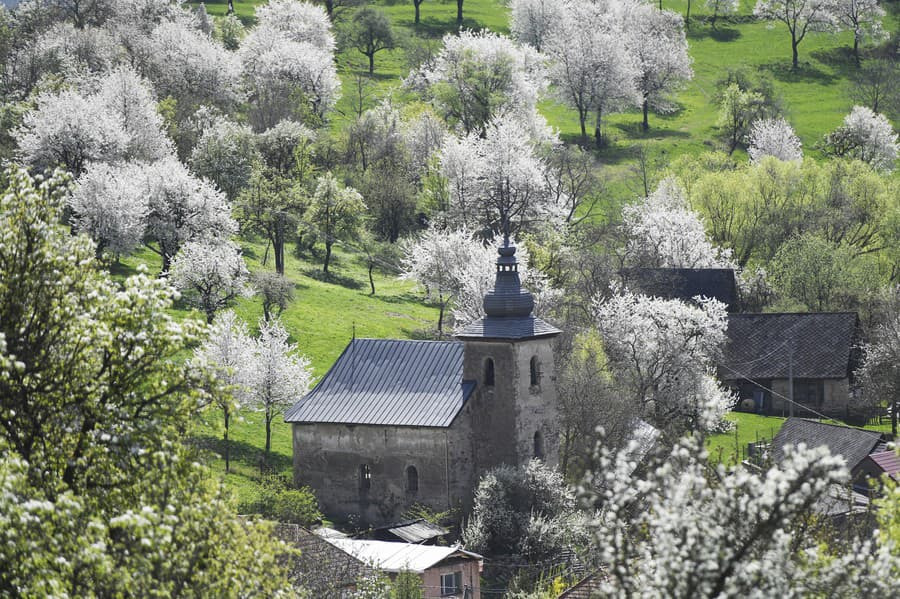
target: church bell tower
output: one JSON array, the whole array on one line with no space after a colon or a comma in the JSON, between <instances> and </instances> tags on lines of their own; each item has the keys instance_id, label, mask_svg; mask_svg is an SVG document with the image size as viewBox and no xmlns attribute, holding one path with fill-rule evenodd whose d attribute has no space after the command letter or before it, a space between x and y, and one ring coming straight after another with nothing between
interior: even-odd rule
<instances>
[{"instance_id":1,"label":"church bell tower","mask_svg":"<svg viewBox=\"0 0 900 599\"><path fill-rule=\"evenodd\" d=\"M531 293L521 287L515 248L507 243L500 248L494 288L485 295L483 302L485 317L466 326L456 337L464 343L463 379L477 381L477 391L472 411L474 438L473 452L477 476L499 464L518 466L536 457L553 466L558 464L559 430L553 340L561 331L533 315L534 299Z\"/></svg>"}]
</instances>

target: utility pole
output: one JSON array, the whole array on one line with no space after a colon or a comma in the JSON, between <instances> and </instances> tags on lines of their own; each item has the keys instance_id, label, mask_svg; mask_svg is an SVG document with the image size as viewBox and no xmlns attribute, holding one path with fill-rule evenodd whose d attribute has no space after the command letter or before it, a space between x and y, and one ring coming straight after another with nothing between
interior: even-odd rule
<instances>
[{"instance_id":1,"label":"utility pole","mask_svg":"<svg viewBox=\"0 0 900 599\"><path fill-rule=\"evenodd\" d=\"M789 416L794 417L794 394L793 371L793 344L791 343L788 347L788 379L789 391L788 395L790 404L789 409Z\"/></svg>"}]
</instances>

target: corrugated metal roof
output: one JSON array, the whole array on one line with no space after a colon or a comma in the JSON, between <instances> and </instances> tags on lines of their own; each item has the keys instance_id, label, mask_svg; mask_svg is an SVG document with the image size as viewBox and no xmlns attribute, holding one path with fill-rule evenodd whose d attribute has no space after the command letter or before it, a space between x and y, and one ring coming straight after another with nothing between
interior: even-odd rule
<instances>
[{"instance_id":1,"label":"corrugated metal roof","mask_svg":"<svg viewBox=\"0 0 900 599\"><path fill-rule=\"evenodd\" d=\"M822 446L827 446L832 455L839 455L845 458L848 470L853 470L878 444L882 438L881 433L850 427L828 424L797 418L788 418L773 440L775 462L781 462L784 456L784 447L789 444L796 446L802 443L811 448Z\"/></svg>"},{"instance_id":2,"label":"corrugated metal roof","mask_svg":"<svg viewBox=\"0 0 900 599\"><path fill-rule=\"evenodd\" d=\"M497 317L487 316L464 327L461 332L457 333L456 337L461 339L470 338L503 339L524 339L538 337L553 336L559 334L560 330L540 319L533 316L521 317Z\"/></svg>"},{"instance_id":3,"label":"corrugated metal roof","mask_svg":"<svg viewBox=\"0 0 900 599\"><path fill-rule=\"evenodd\" d=\"M900 474L900 456L894 451L890 450L871 454L867 457L873 461L878 467L893 478L897 479Z\"/></svg>"},{"instance_id":4,"label":"corrugated metal roof","mask_svg":"<svg viewBox=\"0 0 900 599\"><path fill-rule=\"evenodd\" d=\"M458 546L444 547L395 542L346 539L328 539L328 542L361 561L385 572L398 572L407 570L418 573L422 573L426 570L451 557L481 560L482 556L462 549Z\"/></svg>"},{"instance_id":5,"label":"corrugated metal roof","mask_svg":"<svg viewBox=\"0 0 900 599\"><path fill-rule=\"evenodd\" d=\"M411 543L419 543L448 534L448 530L440 526L431 523L425 520L420 519L415 521L399 524L395 526L387 528L388 531L404 541Z\"/></svg>"},{"instance_id":6,"label":"corrugated metal roof","mask_svg":"<svg viewBox=\"0 0 900 599\"><path fill-rule=\"evenodd\" d=\"M475 388L475 381L462 381L463 357L463 344L455 341L426 341L371 339L354 339L316 387L287 411L284 421L295 423L329 423L445 427L450 425Z\"/></svg>"},{"instance_id":7,"label":"corrugated metal roof","mask_svg":"<svg viewBox=\"0 0 900 599\"><path fill-rule=\"evenodd\" d=\"M857 322L857 313L804 313L732 314L728 316L727 334L728 342L720 367L721 376L724 380L747 379L788 379L789 357L792 353L793 378L824 379L840 379L848 377L851 367L851 353L854 345Z\"/></svg>"}]
</instances>

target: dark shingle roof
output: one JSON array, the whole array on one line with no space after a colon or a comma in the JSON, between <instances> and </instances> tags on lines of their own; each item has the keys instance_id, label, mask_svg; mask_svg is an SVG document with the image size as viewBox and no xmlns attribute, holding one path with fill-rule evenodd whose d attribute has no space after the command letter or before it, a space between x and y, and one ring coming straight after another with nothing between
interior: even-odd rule
<instances>
[{"instance_id":1,"label":"dark shingle roof","mask_svg":"<svg viewBox=\"0 0 900 599\"><path fill-rule=\"evenodd\" d=\"M713 298L732 308L737 306L737 291L733 269L648 268L633 268L624 270L622 274L627 286L644 294L665 299L675 299L689 301L698 296Z\"/></svg>"},{"instance_id":2,"label":"dark shingle roof","mask_svg":"<svg viewBox=\"0 0 900 599\"><path fill-rule=\"evenodd\" d=\"M462 380L463 358L463 344L458 342L369 339L354 339L315 388L287 411L284 421L295 423L332 423L410 426L449 427L475 388L475 382Z\"/></svg>"},{"instance_id":3,"label":"dark shingle roof","mask_svg":"<svg viewBox=\"0 0 900 599\"><path fill-rule=\"evenodd\" d=\"M523 339L558 335L560 330L540 319L532 316L524 317L496 317L488 316L471 323L455 336L462 339L469 338L500 339Z\"/></svg>"},{"instance_id":4,"label":"dark shingle roof","mask_svg":"<svg viewBox=\"0 0 900 599\"><path fill-rule=\"evenodd\" d=\"M848 470L852 470L877 447L882 440L882 433L850 427L828 424L797 418L788 418L773 440L775 462L781 462L784 457L783 448L789 444L796 446L803 442L809 447L827 446L832 455L842 455L845 459Z\"/></svg>"},{"instance_id":5,"label":"dark shingle roof","mask_svg":"<svg viewBox=\"0 0 900 599\"><path fill-rule=\"evenodd\" d=\"M744 379L783 379L789 376L789 354L793 352L793 377L814 379L825 378L839 379L848 377L852 369L851 358L856 338L857 317L855 313L837 313L732 314L728 316L727 343L725 354L720 364L720 375L724 380Z\"/></svg>"}]
</instances>

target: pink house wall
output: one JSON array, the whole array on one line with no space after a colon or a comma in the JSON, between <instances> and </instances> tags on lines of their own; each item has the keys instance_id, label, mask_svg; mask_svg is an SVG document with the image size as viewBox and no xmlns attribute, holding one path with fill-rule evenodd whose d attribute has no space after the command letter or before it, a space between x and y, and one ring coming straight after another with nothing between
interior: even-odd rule
<instances>
[{"instance_id":1,"label":"pink house wall","mask_svg":"<svg viewBox=\"0 0 900 599\"><path fill-rule=\"evenodd\" d=\"M423 599L440 599L444 597L454 597L462 599L463 592L453 595L441 596L441 575L450 574L458 571L462 571L462 582L464 589L467 585L472 591L468 599L481 599L480 588L480 564L478 560L472 559L461 559L442 562L425 571L422 575L423 581Z\"/></svg>"}]
</instances>

